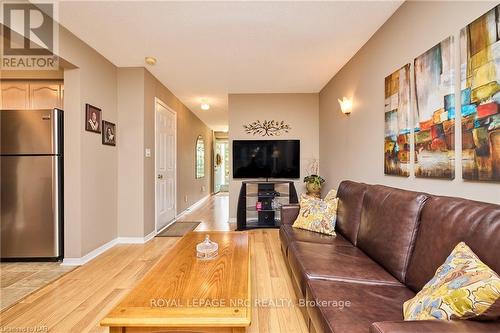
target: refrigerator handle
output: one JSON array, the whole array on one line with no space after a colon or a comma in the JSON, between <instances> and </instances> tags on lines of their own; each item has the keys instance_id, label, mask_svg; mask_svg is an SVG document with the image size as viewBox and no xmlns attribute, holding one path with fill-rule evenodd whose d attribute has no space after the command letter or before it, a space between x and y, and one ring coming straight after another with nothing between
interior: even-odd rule
<instances>
[{"instance_id":1,"label":"refrigerator handle","mask_svg":"<svg viewBox=\"0 0 500 333\"><path fill-rule=\"evenodd\" d=\"M63 132L62 128L63 124L62 125L63 118L62 111L57 109L52 109L52 136L51 141L53 154L59 155L63 155L63 147L62 143L63 137L62 139Z\"/></svg>"},{"instance_id":2,"label":"refrigerator handle","mask_svg":"<svg viewBox=\"0 0 500 333\"><path fill-rule=\"evenodd\" d=\"M59 245L61 240L60 237L60 217L59 215L60 211L59 202L60 198L59 187L60 186L59 181L59 161L57 156L52 156L52 168L53 172L52 179L52 199L53 205L52 210L53 208L54 238L54 253L57 253L57 256L61 256L60 249Z\"/></svg>"}]
</instances>

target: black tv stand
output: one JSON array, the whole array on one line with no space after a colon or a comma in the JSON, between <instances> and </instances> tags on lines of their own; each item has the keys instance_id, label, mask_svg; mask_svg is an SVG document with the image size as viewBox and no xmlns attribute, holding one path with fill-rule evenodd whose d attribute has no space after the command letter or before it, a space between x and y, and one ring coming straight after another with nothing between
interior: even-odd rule
<instances>
[{"instance_id":1,"label":"black tv stand","mask_svg":"<svg viewBox=\"0 0 500 333\"><path fill-rule=\"evenodd\" d=\"M241 187L238 201L237 212L237 231L259 228L279 228L281 223L280 208L281 204L298 203L297 193L293 181L269 181L267 178L266 181L243 181Z\"/></svg>"}]
</instances>

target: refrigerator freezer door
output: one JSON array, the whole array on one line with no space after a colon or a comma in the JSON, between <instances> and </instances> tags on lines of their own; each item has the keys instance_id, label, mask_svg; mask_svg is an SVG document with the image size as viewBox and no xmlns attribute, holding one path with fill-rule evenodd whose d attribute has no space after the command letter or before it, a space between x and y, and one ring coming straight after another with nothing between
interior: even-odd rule
<instances>
[{"instance_id":1,"label":"refrigerator freezer door","mask_svg":"<svg viewBox=\"0 0 500 333\"><path fill-rule=\"evenodd\" d=\"M58 126L55 125L60 114L58 110L0 110L0 154L15 154L19 155L28 154L58 154L63 152L57 152L57 130Z\"/></svg>"},{"instance_id":2,"label":"refrigerator freezer door","mask_svg":"<svg viewBox=\"0 0 500 333\"><path fill-rule=\"evenodd\" d=\"M50 156L0 156L0 208L1 258L26 258L55 257L59 256L58 243L58 231L57 182L56 173L60 157Z\"/></svg>"}]
</instances>

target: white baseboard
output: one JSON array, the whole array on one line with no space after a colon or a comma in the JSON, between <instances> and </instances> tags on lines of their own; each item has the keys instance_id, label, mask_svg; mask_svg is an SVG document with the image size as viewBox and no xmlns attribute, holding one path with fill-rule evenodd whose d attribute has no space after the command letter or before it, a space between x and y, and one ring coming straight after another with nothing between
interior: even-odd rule
<instances>
[{"instance_id":1,"label":"white baseboard","mask_svg":"<svg viewBox=\"0 0 500 333\"><path fill-rule=\"evenodd\" d=\"M155 237L157 233L153 230L152 232L147 235L143 237L118 237L117 240L117 244L142 244L146 243L150 240Z\"/></svg>"},{"instance_id":2,"label":"white baseboard","mask_svg":"<svg viewBox=\"0 0 500 333\"><path fill-rule=\"evenodd\" d=\"M95 249L83 256L79 258L64 258L62 264L64 266L79 266L84 264L90 261L111 248L118 243L118 238L116 238Z\"/></svg>"},{"instance_id":3,"label":"white baseboard","mask_svg":"<svg viewBox=\"0 0 500 333\"><path fill-rule=\"evenodd\" d=\"M178 219L188 213L192 211L202 205L205 201L209 199L211 195L209 194L202 198L198 201L194 203L194 204L187 208L183 211L177 215L174 221Z\"/></svg>"},{"instance_id":4,"label":"white baseboard","mask_svg":"<svg viewBox=\"0 0 500 333\"><path fill-rule=\"evenodd\" d=\"M157 233L153 230L150 234L146 235L143 239L143 243L146 243L155 237Z\"/></svg>"},{"instance_id":5,"label":"white baseboard","mask_svg":"<svg viewBox=\"0 0 500 333\"><path fill-rule=\"evenodd\" d=\"M62 265L67 266L79 266L85 264L108 250L117 244L143 244L154 238L157 234L184 215L201 206L211 195L207 195L177 215L175 219L166 225L158 232L154 231L147 235L143 237L118 237L114 239L92 251L82 257L78 258L64 258L62 264Z\"/></svg>"},{"instance_id":6,"label":"white baseboard","mask_svg":"<svg viewBox=\"0 0 500 333\"><path fill-rule=\"evenodd\" d=\"M199 200L189 207L180 213L176 215L176 217L161 228L156 234L158 234L160 233L179 219L183 216L197 208L211 196L212 195L207 195Z\"/></svg>"},{"instance_id":7,"label":"white baseboard","mask_svg":"<svg viewBox=\"0 0 500 333\"><path fill-rule=\"evenodd\" d=\"M87 263L98 256L102 254L117 244L143 244L147 242L152 239L156 234L155 230L149 234L143 237L118 237L105 244L90 252L84 256L79 258L64 258L62 264L64 266L79 266Z\"/></svg>"},{"instance_id":8,"label":"white baseboard","mask_svg":"<svg viewBox=\"0 0 500 333\"><path fill-rule=\"evenodd\" d=\"M207 195L180 213L176 215L174 219L165 224L161 229L156 232L156 234L159 234L160 233L179 219L183 216L195 209L199 206L206 200L211 196L209 195Z\"/></svg>"}]
</instances>

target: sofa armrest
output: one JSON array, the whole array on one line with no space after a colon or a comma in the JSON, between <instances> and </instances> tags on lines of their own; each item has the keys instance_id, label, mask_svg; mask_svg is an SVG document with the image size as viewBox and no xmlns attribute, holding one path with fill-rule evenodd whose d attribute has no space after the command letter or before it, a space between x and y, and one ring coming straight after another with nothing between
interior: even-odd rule
<instances>
[{"instance_id":1,"label":"sofa armrest","mask_svg":"<svg viewBox=\"0 0 500 333\"><path fill-rule=\"evenodd\" d=\"M427 320L425 321L399 321L377 322L372 324L370 328L370 333L463 333L487 333L500 332L500 321L488 322L484 322L468 320L445 321L433 320Z\"/></svg>"},{"instance_id":2,"label":"sofa armrest","mask_svg":"<svg viewBox=\"0 0 500 333\"><path fill-rule=\"evenodd\" d=\"M296 219L298 215L300 210L300 206L297 204L287 204L281 206L281 224L293 224Z\"/></svg>"}]
</instances>

